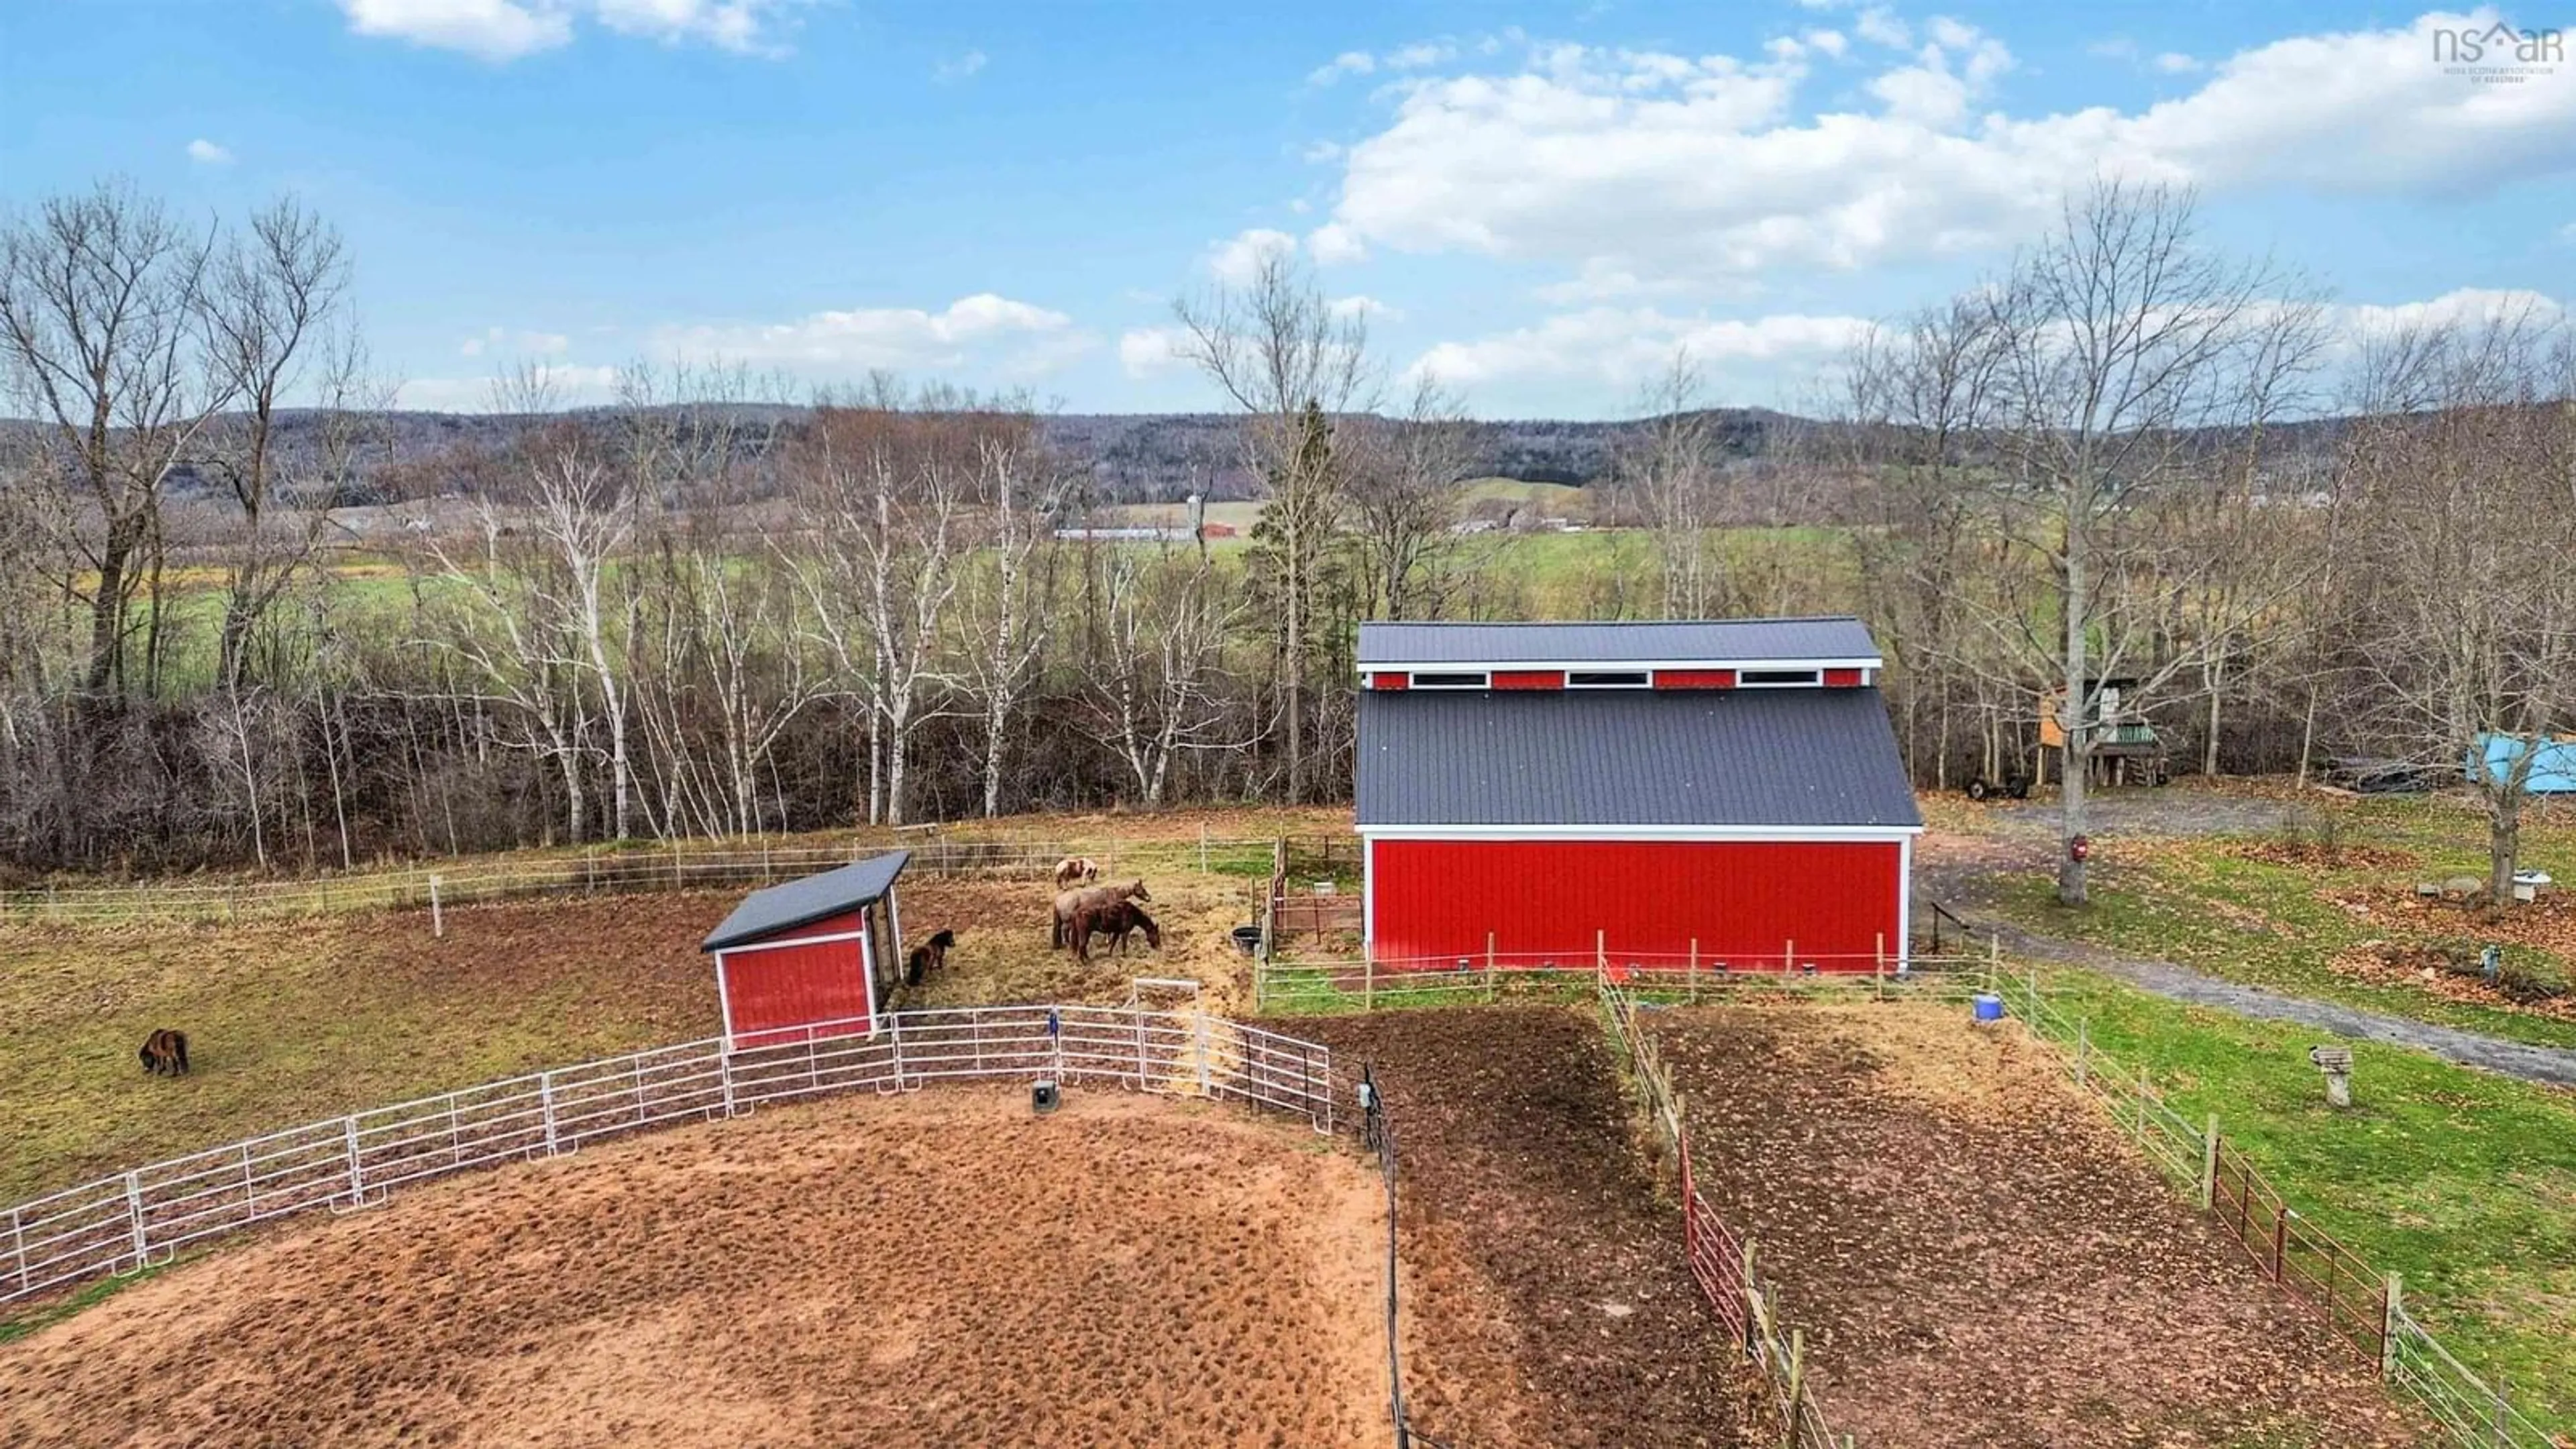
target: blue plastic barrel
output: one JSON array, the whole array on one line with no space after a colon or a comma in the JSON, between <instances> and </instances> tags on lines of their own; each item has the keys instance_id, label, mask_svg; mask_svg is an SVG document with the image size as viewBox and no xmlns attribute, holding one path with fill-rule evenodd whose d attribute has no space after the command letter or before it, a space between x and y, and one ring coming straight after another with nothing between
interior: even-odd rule
<instances>
[{"instance_id":1,"label":"blue plastic barrel","mask_svg":"<svg viewBox=\"0 0 2576 1449\"><path fill-rule=\"evenodd\" d=\"M1991 993L1978 993L1973 998L1974 1019L1981 1023L2000 1021L2004 1015L2004 1004L2001 996Z\"/></svg>"}]
</instances>

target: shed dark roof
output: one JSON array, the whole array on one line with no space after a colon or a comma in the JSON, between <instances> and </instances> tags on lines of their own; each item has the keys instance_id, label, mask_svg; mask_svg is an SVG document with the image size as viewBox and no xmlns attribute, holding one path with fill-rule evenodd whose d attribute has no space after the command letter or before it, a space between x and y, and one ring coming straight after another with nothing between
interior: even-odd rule
<instances>
[{"instance_id":1,"label":"shed dark roof","mask_svg":"<svg viewBox=\"0 0 2576 1449\"><path fill-rule=\"evenodd\" d=\"M1879 658L1879 653L1864 626L1852 617L1640 622L1496 623L1362 623L1357 654L1359 664L1631 663L1653 661L1751 661Z\"/></svg>"},{"instance_id":2,"label":"shed dark roof","mask_svg":"<svg viewBox=\"0 0 2576 1449\"><path fill-rule=\"evenodd\" d=\"M773 936L804 925L865 906L883 898L909 860L909 851L897 850L817 874L752 892L702 943L701 951L713 951Z\"/></svg>"},{"instance_id":3,"label":"shed dark roof","mask_svg":"<svg viewBox=\"0 0 2576 1449\"><path fill-rule=\"evenodd\" d=\"M1881 696L1875 688L1705 691L1462 692L1362 691L1358 700L1356 807L1360 827L1421 825L1684 826L1918 826L1921 821Z\"/></svg>"}]
</instances>

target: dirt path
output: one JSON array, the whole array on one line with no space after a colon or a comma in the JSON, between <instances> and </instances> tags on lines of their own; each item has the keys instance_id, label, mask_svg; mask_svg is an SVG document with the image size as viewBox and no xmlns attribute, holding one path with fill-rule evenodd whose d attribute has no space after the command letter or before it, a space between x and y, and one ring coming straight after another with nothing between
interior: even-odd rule
<instances>
[{"instance_id":1,"label":"dirt path","mask_svg":"<svg viewBox=\"0 0 2576 1449\"><path fill-rule=\"evenodd\" d=\"M1792 1322L1807 1331L1811 1380L1835 1429L1882 1449L1979 1449L1991 1445L2083 1444L2195 1449L2251 1444L2416 1445L2430 1430L2380 1391L2373 1366L2303 1307L2264 1282L2239 1251L2177 1197L2025 1036L1980 1032L1949 1008L1858 1002L1847 1006L1680 1008L1646 1014L1693 1119L1696 1181L1713 1206L1756 1242Z\"/></svg>"},{"instance_id":2,"label":"dirt path","mask_svg":"<svg viewBox=\"0 0 2576 1449\"><path fill-rule=\"evenodd\" d=\"M645 1137L421 1188L369 1213L269 1236L158 1277L0 1351L0 1443L19 1446L444 1444L589 1448L744 1444L1374 1446L1386 1442L1380 1287L1384 1196L1374 1169L1295 1124L1104 1090L1075 1090L1057 1115L1033 1119L1024 1093L958 1087L892 1097L858 1096Z\"/></svg>"}]
</instances>

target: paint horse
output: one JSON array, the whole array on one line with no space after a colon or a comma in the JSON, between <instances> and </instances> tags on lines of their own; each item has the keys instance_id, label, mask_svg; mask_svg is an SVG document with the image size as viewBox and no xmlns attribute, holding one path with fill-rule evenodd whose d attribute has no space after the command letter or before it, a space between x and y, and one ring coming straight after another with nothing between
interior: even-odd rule
<instances>
[{"instance_id":1,"label":"paint horse","mask_svg":"<svg viewBox=\"0 0 2576 1449\"><path fill-rule=\"evenodd\" d=\"M138 1053L146 1072L157 1075L180 1075L190 1071L186 1035L174 1029L163 1028L151 1031Z\"/></svg>"},{"instance_id":2,"label":"paint horse","mask_svg":"<svg viewBox=\"0 0 2576 1449\"><path fill-rule=\"evenodd\" d=\"M1143 931L1149 948L1158 950L1161 943L1158 925L1131 900L1120 899L1109 903L1085 906L1076 913L1071 929L1073 949L1079 961L1089 965L1088 946L1093 935L1105 935L1110 943L1110 955L1114 958L1121 954L1124 942L1130 933L1139 929Z\"/></svg>"},{"instance_id":3,"label":"paint horse","mask_svg":"<svg viewBox=\"0 0 2576 1449\"><path fill-rule=\"evenodd\" d=\"M1104 906L1124 900L1153 900L1144 882L1140 879L1123 886L1099 886L1061 891L1054 897L1050 949L1065 947L1070 944L1070 930L1077 913L1087 906Z\"/></svg>"},{"instance_id":4,"label":"paint horse","mask_svg":"<svg viewBox=\"0 0 2576 1449\"><path fill-rule=\"evenodd\" d=\"M1068 857L1059 861L1054 870L1053 877L1056 886L1060 889L1072 886L1077 882L1096 883L1100 874L1099 862L1086 857Z\"/></svg>"},{"instance_id":5,"label":"paint horse","mask_svg":"<svg viewBox=\"0 0 2576 1449\"><path fill-rule=\"evenodd\" d=\"M951 930L943 929L932 936L924 944L914 947L908 956L904 983L909 987L919 987L930 972L944 968L946 953L956 945L956 934Z\"/></svg>"}]
</instances>

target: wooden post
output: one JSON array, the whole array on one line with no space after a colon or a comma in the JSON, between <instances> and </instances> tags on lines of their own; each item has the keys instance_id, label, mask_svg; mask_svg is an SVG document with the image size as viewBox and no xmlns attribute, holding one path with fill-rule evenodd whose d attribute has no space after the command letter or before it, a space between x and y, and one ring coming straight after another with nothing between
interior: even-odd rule
<instances>
[{"instance_id":1,"label":"wooden post","mask_svg":"<svg viewBox=\"0 0 2576 1449\"><path fill-rule=\"evenodd\" d=\"M1874 959L1875 993L1878 999L1885 1000L1887 993L1886 983L1887 957L1885 946L1885 932L1877 933Z\"/></svg>"},{"instance_id":2,"label":"wooden post","mask_svg":"<svg viewBox=\"0 0 2576 1449\"><path fill-rule=\"evenodd\" d=\"M1689 942L1689 962L1686 977L1686 999L1691 1004L1696 1004L1699 969L1699 953L1697 937L1692 937Z\"/></svg>"},{"instance_id":3,"label":"wooden post","mask_svg":"<svg viewBox=\"0 0 2576 1449\"><path fill-rule=\"evenodd\" d=\"M2381 1358L2380 1368L2383 1378L2390 1376L2395 1370L2397 1354L2397 1324L2402 1314L2402 1275L2392 1272L2385 1276L2383 1302Z\"/></svg>"},{"instance_id":4,"label":"wooden post","mask_svg":"<svg viewBox=\"0 0 2576 1449\"><path fill-rule=\"evenodd\" d=\"M1606 929L1596 929L1596 976L1606 982Z\"/></svg>"},{"instance_id":5,"label":"wooden post","mask_svg":"<svg viewBox=\"0 0 2576 1449\"><path fill-rule=\"evenodd\" d=\"M1796 970L1794 938L1784 941L1784 955L1783 972L1784 976L1795 974Z\"/></svg>"},{"instance_id":6,"label":"wooden post","mask_svg":"<svg viewBox=\"0 0 2576 1449\"><path fill-rule=\"evenodd\" d=\"M1790 1337L1787 1383L1788 1395L1788 1426L1782 1449L1797 1449L1799 1442L1799 1430L1804 1411L1803 1394L1803 1329L1792 1327Z\"/></svg>"},{"instance_id":7,"label":"wooden post","mask_svg":"<svg viewBox=\"0 0 2576 1449\"><path fill-rule=\"evenodd\" d=\"M1994 994L2000 966L2000 940L1999 933L1990 935L1989 953L1985 971L1984 990L1989 995Z\"/></svg>"},{"instance_id":8,"label":"wooden post","mask_svg":"<svg viewBox=\"0 0 2576 1449\"><path fill-rule=\"evenodd\" d=\"M443 937L443 913L440 888L441 880L439 874L433 873L429 876L429 890L433 924L433 937Z\"/></svg>"},{"instance_id":9,"label":"wooden post","mask_svg":"<svg viewBox=\"0 0 2576 1449\"><path fill-rule=\"evenodd\" d=\"M2216 1199L2216 1177L2221 1137L2218 1114L2208 1114L2205 1125L2201 1189L2201 1204L2204 1211L2213 1211Z\"/></svg>"},{"instance_id":10,"label":"wooden post","mask_svg":"<svg viewBox=\"0 0 2576 1449\"><path fill-rule=\"evenodd\" d=\"M1199 873L1204 876L1209 873L1208 832L1204 820L1199 827Z\"/></svg>"},{"instance_id":11,"label":"wooden post","mask_svg":"<svg viewBox=\"0 0 2576 1449\"><path fill-rule=\"evenodd\" d=\"M1489 1003L1497 999L1498 986L1497 967L1497 943L1496 932L1488 931L1486 949L1486 998Z\"/></svg>"},{"instance_id":12,"label":"wooden post","mask_svg":"<svg viewBox=\"0 0 2576 1449\"><path fill-rule=\"evenodd\" d=\"M1374 994L1374 969L1373 946L1363 943L1364 985L1364 1011L1372 1011Z\"/></svg>"}]
</instances>

